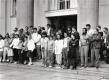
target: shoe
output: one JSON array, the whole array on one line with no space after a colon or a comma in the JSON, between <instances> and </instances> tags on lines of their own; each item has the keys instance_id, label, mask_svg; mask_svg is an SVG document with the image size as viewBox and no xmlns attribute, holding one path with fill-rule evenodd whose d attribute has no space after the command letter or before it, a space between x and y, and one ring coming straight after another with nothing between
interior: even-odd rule
<instances>
[{"instance_id":1,"label":"shoe","mask_svg":"<svg viewBox=\"0 0 109 80\"><path fill-rule=\"evenodd\" d=\"M59 69L62 67L58 66L55 68Z\"/></svg>"},{"instance_id":2,"label":"shoe","mask_svg":"<svg viewBox=\"0 0 109 80\"><path fill-rule=\"evenodd\" d=\"M87 66L84 66L84 68L87 68Z\"/></svg>"},{"instance_id":3,"label":"shoe","mask_svg":"<svg viewBox=\"0 0 109 80\"><path fill-rule=\"evenodd\" d=\"M28 64L29 65L33 65L30 61Z\"/></svg>"},{"instance_id":4,"label":"shoe","mask_svg":"<svg viewBox=\"0 0 109 80\"><path fill-rule=\"evenodd\" d=\"M100 68L98 67L100 66L96 66L96 69Z\"/></svg>"},{"instance_id":5,"label":"shoe","mask_svg":"<svg viewBox=\"0 0 109 80\"><path fill-rule=\"evenodd\" d=\"M50 69L52 66L49 66Z\"/></svg>"},{"instance_id":6,"label":"shoe","mask_svg":"<svg viewBox=\"0 0 109 80\"><path fill-rule=\"evenodd\" d=\"M14 64L17 64L17 62L14 62Z\"/></svg>"}]
</instances>

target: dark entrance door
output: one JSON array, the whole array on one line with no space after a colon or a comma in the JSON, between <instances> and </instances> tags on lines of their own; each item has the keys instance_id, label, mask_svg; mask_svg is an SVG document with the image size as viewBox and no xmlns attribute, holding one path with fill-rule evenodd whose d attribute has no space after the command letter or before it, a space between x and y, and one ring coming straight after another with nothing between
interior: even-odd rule
<instances>
[{"instance_id":1,"label":"dark entrance door","mask_svg":"<svg viewBox=\"0 0 109 80\"><path fill-rule=\"evenodd\" d=\"M55 28L58 29L67 28L68 27L77 26L77 15L74 15L70 16L66 16L52 17L48 18L51 24L55 25ZM77 28L78 27L76 27L76 28Z\"/></svg>"}]
</instances>

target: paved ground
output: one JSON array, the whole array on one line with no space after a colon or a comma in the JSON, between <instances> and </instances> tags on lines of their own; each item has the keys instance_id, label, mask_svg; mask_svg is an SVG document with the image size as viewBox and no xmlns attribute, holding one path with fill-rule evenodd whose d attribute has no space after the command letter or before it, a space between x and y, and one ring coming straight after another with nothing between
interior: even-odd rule
<instances>
[{"instance_id":1,"label":"paved ground","mask_svg":"<svg viewBox=\"0 0 109 80\"><path fill-rule=\"evenodd\" d=\"M8 63L1 64L0 62L0 80L109 80L109 65L103 65L102 68L98 69L98 70L95 68L90 68L84 69L78 68L78 70L67 70L52 68L44 68L40 66L41 64L42 63L37 63L39 62L35 63L35 64L31 66L23 65L16 64L18 65L12 64L6 64Z\"/></svg>"}]
</instances>

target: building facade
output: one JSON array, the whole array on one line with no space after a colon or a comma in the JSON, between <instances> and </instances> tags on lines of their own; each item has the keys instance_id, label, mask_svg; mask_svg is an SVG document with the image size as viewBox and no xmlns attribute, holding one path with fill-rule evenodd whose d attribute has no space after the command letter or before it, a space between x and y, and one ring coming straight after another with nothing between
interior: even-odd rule
<instances>
[{"instance_id":1,"label":"building facade","mask_svg":"<svg viewBox=\"0 0 109 80\"><path fill-rule=\"evenodd\" d=\"M36 27L41 26L46 27L47 23L52 24L56 26L56 28L60 28L61 26L65 26L65 27L69 26L73 26L73 25L77 26L77 30L80 32L81 32L81 28L85 27L86 24L91 24L93 28L97 26L98 24L104 27L108 27L109 23L108 24L109 18L109 10L108 12L109 4L109 0L74 0L0 0L0 34L4 34L3 35L8 32L8 33L12 33L13 29L16 27L20 28L24 28L26 26L30 26L32 25Z\"/></svg>"}]
</instances>

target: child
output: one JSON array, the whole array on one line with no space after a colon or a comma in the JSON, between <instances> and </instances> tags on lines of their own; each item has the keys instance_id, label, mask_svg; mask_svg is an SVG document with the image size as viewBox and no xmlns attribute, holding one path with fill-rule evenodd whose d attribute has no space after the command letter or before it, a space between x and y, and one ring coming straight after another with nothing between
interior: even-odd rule
<instances>
[{"instance_id":1,"label":"child","mask_svg":"<svg viewBox=\"0 0 109 80\"><path fill-rule=\"evenodd\" d=\"M22 59L23 64L26 64L28 59L27 56L28 50L27 45L28 41L28 37L26 36L25 35L23 46L23 51L22 55L23 61Z\"/></svg>"},{"instance_id":2,"label":"child","mask_svg":"<svg viewBox=\"0 0 109 80\"><path fill-rule=\"evenodd\" d=\"M42 32L41 45L41 50L43 62L44 67L47 67L48 65L47 60L48 56L47 52L48 44L48 38L46 36L46 32L44 32L46 31Z\"/></svg>"},{"instance_id":3,"label":"child","mask_svg":"<svg viewBox=\"0 0 109 80\"><path fill-rule=\"evenodd\" d=\"M62 54L63 44L63 40L61 40L61 37L58 33L57 36L57 40L55 42L55 49L56 61L58 65L57 68L61 68L62 60Z\"/></svg>"},{"instance_id":4,"label":"child","mask_svg":"<svg viewBox=\"0 0 109 80\"><path fill-rule=\"evenodd\" d=\"M76 40L74 35L72 33L71 35L71 39L69 43L69 47L68 60L68 69L71 65L72 67L72 69L76 69L77 65L77 57L76 48L78 44L78 41Z\"/></svg>"},{"instance_id":5,"label":"child","mask_svg":"<svg viewBox=\"0 0 109 80\"><path fill-rule=\"evenodd\" d=\"M28 65L32 65L33 64L32 61L33 52L35 48L35 45L33 40L32 39L31 35L30 34L29 39L27 45L28 51L27 55L29 59L29 61Z\"/></svg>"},{"instance_id":6,"label":"child","mask_svg":"<svg viewBox=\"0 0 109 80\"><path fill-rule=\"evenodd\" d=\"M9 49L9 40L10 42L9 34L6 34L5 36L4 43L4 47L3 58L3 62L7 61L8 62L9 61L9 57L6 58L7 55L8 57Z\"/></svg>"},{"instance_id":7,"label":"child","mask_svg":"<svg viewBox=\"0 0 109 80\"><path fill-rule=\"evenodd\" d=\"M51 36L49 37L48 46L48 53L49 63L49 67L53 67L54 60L54 56L55 46L55 41L53 40L53 36Z\"/></svg>"},{"instance_id":8,"label":"child","mask_svg":"<svg viewBox=\"0 0 109 80\"><path fill-rule=\"evenodd\" d=\"M0 35L0 62L2 62L3 52L4 45L4 41L2 35Z\"/></svg>"},{"instance_id":9,"label":"child","mask_svg":"<svg viewBox=\"0 0 109 80\"><path fill-rule=\"evenodd\" d=\"M63 61L64 69L66 69L68 64L68 48L69 50L68 45L70 38L71 37L68 37L67 33L64 33L63 46L63 53L62 51Z\"/></svg>"},{"instance_id":10,"label":"child","mask_svg":"<svg viewBox=\"0 0 109 80\"><path fill-rule=\"evenodd\" d=\"M12 42L10 46L12 48L13 48L14 55L13 58L15 62L15 64L17 64L19 59L19 58L18 45L20 41L19 39L19 35L17 34L15 34L15 37Z\"/></svg>"},{"instance_id":11,"label":"child","mask_svg":"<svg viewBox=\"0 0 109 80\"><path fill-rule=\"evenodd\" d=\"M19 41L20 39L18 46L18 51L19 59L19 63L22 64L23 62L22 63L23 57L22 58L23 49L22 51L23 45L23 41L20 37Z\"/></svg>"}]
</instances>

